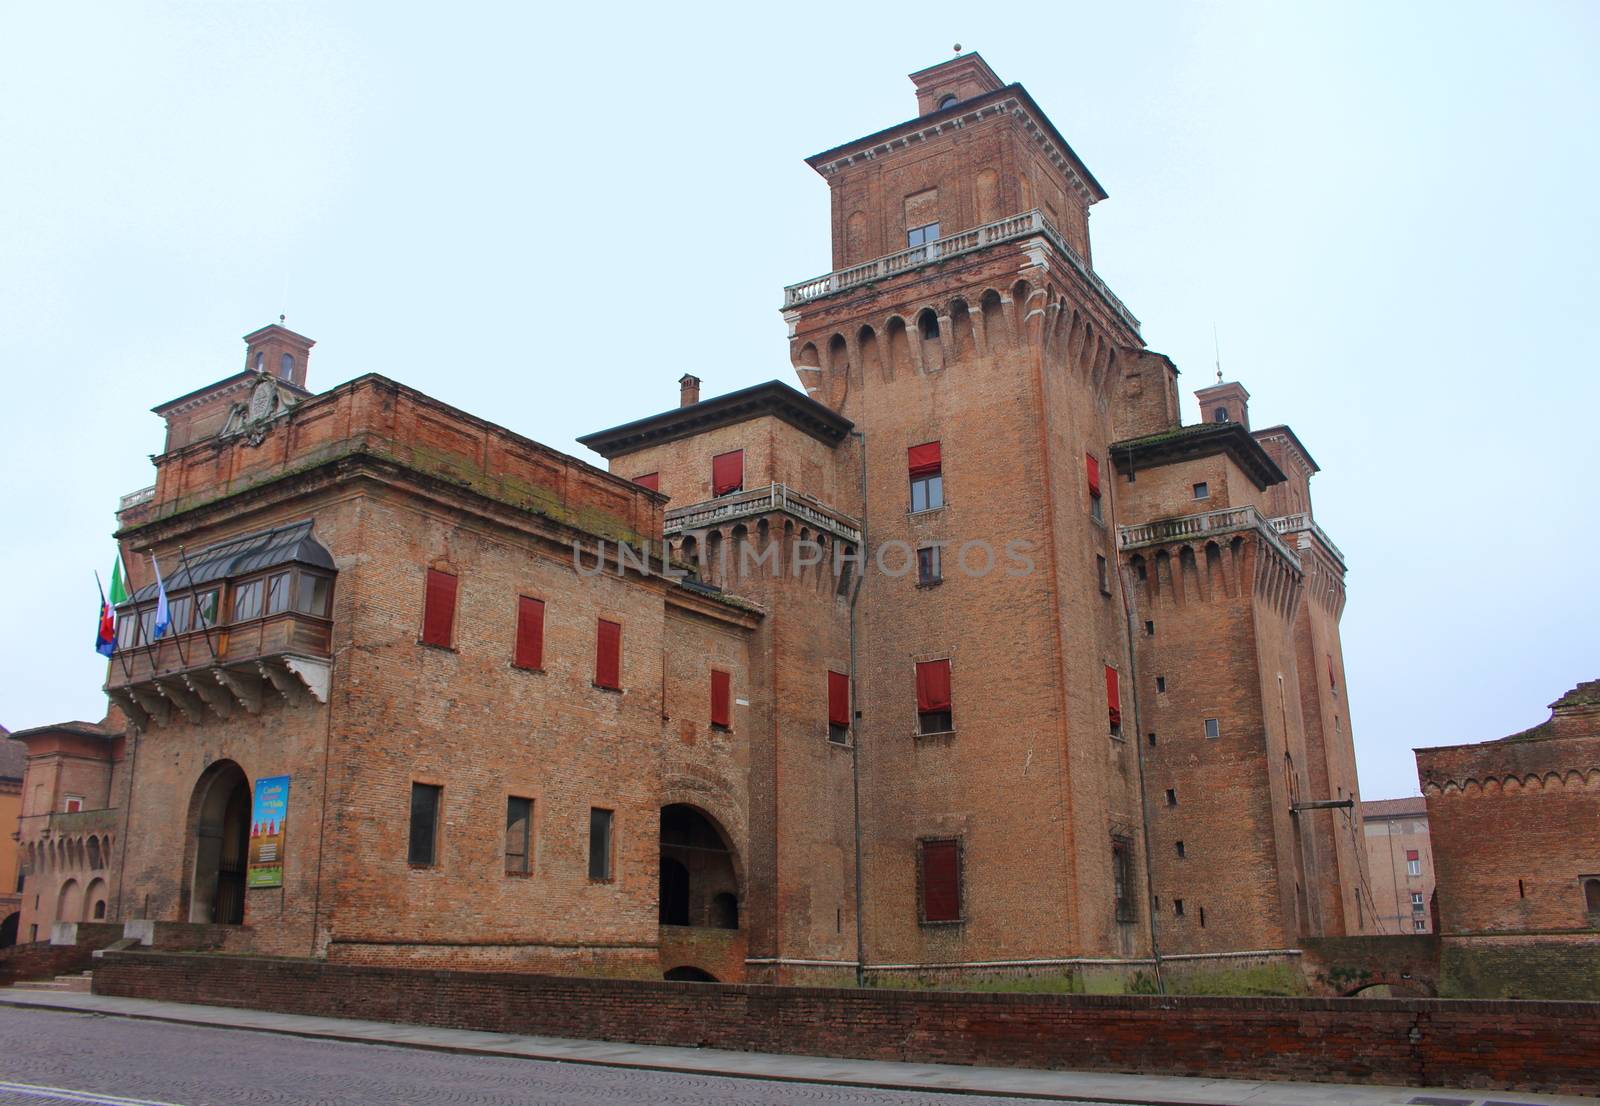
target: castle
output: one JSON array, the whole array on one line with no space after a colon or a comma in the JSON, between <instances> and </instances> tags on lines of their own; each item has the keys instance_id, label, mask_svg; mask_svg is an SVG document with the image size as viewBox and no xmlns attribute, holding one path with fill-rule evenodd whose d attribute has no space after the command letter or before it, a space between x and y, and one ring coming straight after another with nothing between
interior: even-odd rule
<instances>
[{"instance_id":1,"label":"castle","mask_svg":"<svg viewBox=\"0 0 1600 1106\"><path fill-rule=\"evenodd\" d=\"M1198 390L1203 422L1182 425L1174 363L1143 345L1139 321L1094 272L1087 211L1107 194L1028 93L970 53L914 74L916 116L808 159L832 194L833 272L783 290L797 388L776 381L705 399L685 374L676 408L580 438L610 464L604 471L375 374L316 393L307 387L311 340L278 324L250 333L242 370L155 408L168 427L152 487L123 498L116 533L134 585L107 674L108 719L30 730L32 792L24 795L22 934L81 918L206 927L217 947L346 961L803 983L1014 972L1133 978L1169 965L1292 949L1302 936L1358 934L1373 929L1339 631L1346 565L1313 516L1314 459L1288 426L1252 427L1246 389L1224 381ZM163 575L168 625L159 636L153 556Z\"/></svg>"}]
</instances>

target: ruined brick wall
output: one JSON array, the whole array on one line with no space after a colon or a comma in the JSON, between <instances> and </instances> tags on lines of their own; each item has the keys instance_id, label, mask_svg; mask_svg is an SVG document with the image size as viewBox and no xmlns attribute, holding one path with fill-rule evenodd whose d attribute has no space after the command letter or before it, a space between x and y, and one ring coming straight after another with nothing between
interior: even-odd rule
<instances>
[{"instance_id":1,"label":"ruined brick wall","mask_svg":"<svg viewBox=\"0 0 1600 1106\"><path fill-rule=\"evenodd\" d=\"M1595 1093L1600 1088L1592 1058L1600 1049L1600 1005L1593 1003L1442 1002L1437 1000L1378 1000L1029 995L726 986L397 970L300 961L129 952L108 954L94 973L95 993L501 1032L926 1063L952 1063L1169 1075L1292 1079ZM1499 1047L1482 1048L1489 1035Z\"/></svg>"}]
</instances>

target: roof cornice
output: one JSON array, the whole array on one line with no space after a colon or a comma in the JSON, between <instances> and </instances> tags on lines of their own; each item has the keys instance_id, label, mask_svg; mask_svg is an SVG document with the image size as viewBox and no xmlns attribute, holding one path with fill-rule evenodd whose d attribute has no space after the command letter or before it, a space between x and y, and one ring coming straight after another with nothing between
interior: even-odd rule
<instances>
[{"instance_id":1,"label":"roof cornice","mask_svg":"<svg viewBox=\"0 0 1600 1106\"><path fill-rule=\"evenodd\" d=\"M630 454L644 448L686 438L713 429L764 416L776 417L829 446L836 448L853 428L853 423L828 407L785 384L774 380L577 438L581 444L609 459Z\"/></svg>"},{"instance_id":2,"label":"roof cornice","mask_svg":"<svg viewBox=\"0 0 1600 1106\"><path fill-rule=\"evenodd\" d=\"M1109 195L1022 85L1013 83L1002 88L957 103L948 108L905 121L807 158L805 162L826 179L857 163L868 161L981 121L1003 115L1016 118L1052 164L1061 170L1086 207Z\"/></svg>"},{"instance_id":3,"label":"roof cornice","mask_svg":"<svg viewBox=\"0 0 1600 1106\"><path fill-rule=\"evenodd\" d=\"M1229 422L1196 424L1111 444L1110 451L1118 472L1125 475L1151 468L1218 454L1227 454L1262 489L1286 481L1286 476L1261 445L1242 424Z\"/></svg>"}]
</instances>

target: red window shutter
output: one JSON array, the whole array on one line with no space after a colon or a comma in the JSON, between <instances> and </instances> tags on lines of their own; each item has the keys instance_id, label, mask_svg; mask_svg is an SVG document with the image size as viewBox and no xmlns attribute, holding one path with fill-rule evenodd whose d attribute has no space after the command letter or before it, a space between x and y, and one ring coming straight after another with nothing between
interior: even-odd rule
<instances>
[{"instance_id":1,"label":"red window shutter","mask_svg":"<svg viewBox=\"0 0 1600 1106\"><path fill-rule=\"evenodd\" d=\"M1419 850L1406 850L1406 857L1407 861L1415 861L1419 860Z\"/></svg>"},{"instance_id":2,"label":"red window shutter","mask_svg":"<svg viewBox=\"0 0 1600 1106\"><path fill-rule=\"evenodd\" d=\"M519 596L514 664L520 667L530 669L542 669L542 655L544 620L544 601L526 596Z\"/></svg>"},{"instance_id":3,"label":"red window shutter","mask_svg":"<svg viewBox=\"0 0 1600 1106\"><path fill-rule=\"evenodd\" d=\"M1117 669L1108 665L1105 668L1105 682L1109 721L1110 725L1114 727L1121 726L1119 677Z\"/></svg>"},{"instance_id":4,"label":"red window shutter","mask_svg":"<svg viewBox=\"0 0 1600 1106\"><path fill-rule=\"evenodd\" d=\"M620 687L620 659L622 626L618 623L601 619L598 624L595 678L594 683L600 687L615 689Z\"/></svg>"},{"instance_id":5,"label":"red window shutter","mask_svg":"<svg viewBox=\"0 0 1600 1106\"><path fill-rule=\"evenodd\" d=\"M718 496L741 490L743 486L743 450L736 450L714 456L712 466L713 495Z\"/></svg>"},{"instance_id":6,"label":"red window shutter","mask_svg":"<svg viewBox=\"0 0 1600 1106\"><path fill-rule=\"evenodd\" d=\"M941 446L939 441L910 447L908 451L909 474L912 479L941 474Z\"/></svg>"},{"instance_id":7,"label":"red window shutter","mask_svg":"<svg viewBox=\"0 0 1600 1106\"><path fill-rule=\"evenodd\" d=\"M923 920L932 922L957 921L961 919L959 845L953 840L921 841Z\"/></svg>"},{"instance_id":8,"label":"red window shutter","mask_svg":"<svg viewBox=\"0 0 1600 1106\"><path fill-rule=\"evenodd\" d=\"M659 472L654 472L635 477L633 482L638 485L652 491L659 491Z\"/></svg>"},{"instance_id":9,"label":"red window shutter","mask_svg":"<svg viewBox=\"0 0 1600 1106\"><path fill-rule=\"evenodd\" d=\"M950 663L948 659L916 663L917 710L921 713L948 711L952 709L951 694Z\"/></svg>"},{"instance_id":10,"label":"red window shutter","mask_svg":"<svg viewBox=\"0 0 1600 1106\"><path fill-rule=\"evenodd\" d=\"M1092 454L1085 454L1085 460L1088 488L1090 495L1095 498L1101 498L1099 463L1097 457Z\"/></svg>"},{"instance_id":11,"label":"red window shutter","mask_svg":"<svg viewBox=\"0 0 1600 1106\"><path fill-rule=\"evenodd\" d=\"M713 725L725 727L731 726L731 681L729 672L715 670L711 671L711 699L710 720Z\"/></svg>"},{"instance_id":12,"label":"red window shutter","mask_svg":"<svg viewBox=\"0 0 1600 1106\"><path fill-rule=\"evenodd\" d=\"M447 647L451 646L458 580L456 576L436 569L427 570L422 640L427 644Z\"/></svg>"},{"instance_id":13,"label":"red window shutter","mask_svg":"<svg viewBox=\"0 0 1600 1106\"><path fill-rule=\"evenodd\" d=\"M846 674L830 671L828 675L828 718L829 724L848 728L850 724L850 701L849 679Z\"/></svg>"}]
</instances>

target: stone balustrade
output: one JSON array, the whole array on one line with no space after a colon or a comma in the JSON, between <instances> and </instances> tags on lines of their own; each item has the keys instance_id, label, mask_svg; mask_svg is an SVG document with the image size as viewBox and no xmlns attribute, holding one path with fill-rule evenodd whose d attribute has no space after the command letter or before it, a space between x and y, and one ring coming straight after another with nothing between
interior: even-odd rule
<instances>
[{"instance_id":1,"label":"stone balustrade","mask_svg":"<svg viewBox=\"0 0 1600 1106\"><path fill-rule=\"evenodd\" d=\"M1119 527L1119 547L1125 550L1146 546L1177 542L1253 529L1299 571L1301 566L1298 558L1281 539L1275 526L1253 506L1227 508L1136 525Z\"/></svg>"},{"instance_id":2,"label":"stone balustrade","mask_svg":"<svg viewBox=\"0 0 1600 1106\"><path fill-rule=\"evenodd\" d=\"M1051 223L1041 210L1033 209L934 241L785 287L784 306L790 308L1000 243L1036 236L1046 237L1057 253L1067 260L1101 297L1108 308L1136 333L1140 331L1140 322Z\"/></svg>"},{"instance_id":3,"label":"stone balustrade","mask_svg":"<svg viewBox=\"0 0 1600 1106\"><path fill-rule=\"evenodd\" d=\"M666 511L663 533L669 538L692 531L718 526L737 519L780 510L838 538L859 544L861 540L860 523L779 482L765 487L753 488L714 500Z\"/></svg>"}]
</instances>

